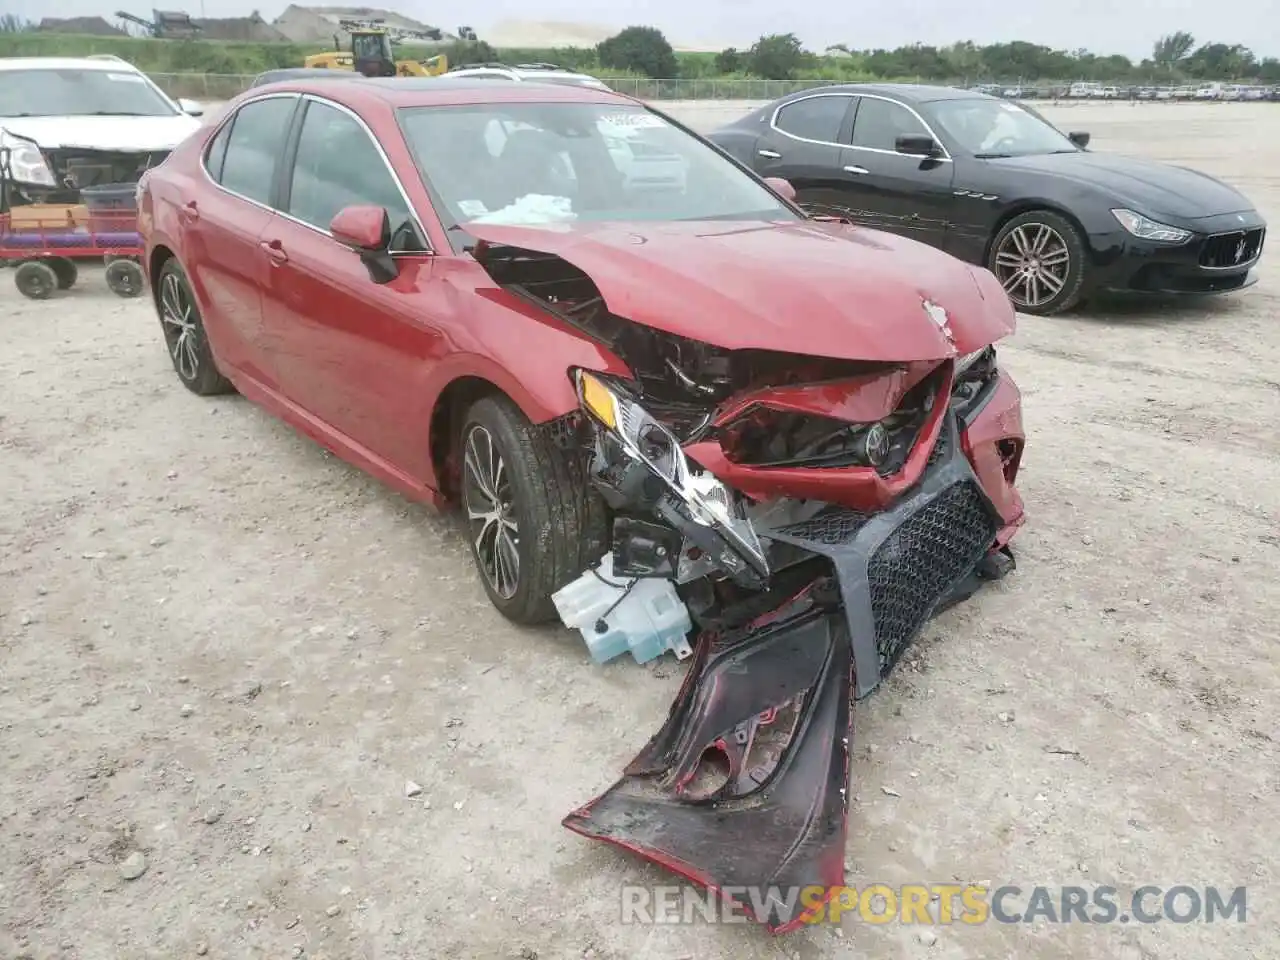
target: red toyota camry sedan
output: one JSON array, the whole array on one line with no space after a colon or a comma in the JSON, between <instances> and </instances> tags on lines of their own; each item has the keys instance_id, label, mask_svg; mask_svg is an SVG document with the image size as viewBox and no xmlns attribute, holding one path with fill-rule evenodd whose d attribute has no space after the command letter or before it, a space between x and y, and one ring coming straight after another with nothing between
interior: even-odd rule
<instances>
[{"instance_id":1,"label":"red toyota camry sedan","mask_svg":"<svg viewBox=\"0 0 1280 960\"><path fill-rule=\"evenodd\" d=\"M929 617L1013 569L1009 543L1024 518L1015 484L1024 445L1019 391L999 361L995 344L1014 329L1014 308L991 272L914 241L802 212L788 183L765 180L659 111L611 91L521 81L352 78L275 83L248 91L145 176L138 189L146 268L165 343L180 383L200 396L235 390L405 495L457 509L469 532L479 577L497 609L519 623L567 617L564 589L616 597L582 626L589 643L662 619L668 648L693 654L688 678L665 724L613 788L564 819L570 829L629 848L729 897L759 888L826 891L817 896L751 899L757 917L776 931L796 926L842 884L852 699L873 691ZM638 596L667 597L665 608L636 606Z\"/></svg>"}]
</instances>

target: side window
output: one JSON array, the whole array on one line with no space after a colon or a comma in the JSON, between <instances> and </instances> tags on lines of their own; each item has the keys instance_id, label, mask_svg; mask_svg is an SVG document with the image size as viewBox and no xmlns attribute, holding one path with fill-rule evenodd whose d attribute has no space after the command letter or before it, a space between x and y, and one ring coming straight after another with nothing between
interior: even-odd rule
<instances>
[{"instance_id":1,"label":"side window","mask_svg":"<svg viewBox=\"0 0 1280 960\"><path fill-rule=\"evenodd\" d=\"M810 97L795 101L782 107L776 117L775 125L784 132L799 138L834 143L838 142L839 132L851 98L847 96L828 95Z\"/></svg>"},{"instance_id":2,"label":"side window","mask_svg":"<svg viewBox=\"0 0 1280 960\"><path fill-rule=\"evenodd\" d=\"M410 219L410 213L390 170L364 128L350 114L313 100L308 106L301 131L291 183L287 213L326 232L333 217L343 208L353 205L370 205L386 208L394 232Z\"/></svg>"},{"instance_id":3,"label":"side window","mask_svg":"<svg viewBox=\"0 0 1280 960\"><path fill-rule=\"evenodd\" d=\"M228 190L263 204L269 203L278 158L282 155L289 123L297 100L293 97L276 97L248 104L238 110L231 124L219 181Z\"/></svg>"},{"instance_id":4,"label":"side window","mask_svg":"<svg viewBox=\"0 0 1280 960\"><path fill-rule=\"evenodd\" d=\"M928 135L928 131L912 112L900 104L886 100L863 97L856 115L852 139L852 145L894 152L897 137L907 135Z\"/></svg>"},{"instance_id":5,"label":"side window","mask_svg":"<svg viewBox=\"0 0 1280 960\"><path fill-rule=\"evenodd\" d=\"M205 157L205 165L211 177L216 181L221 181L222 170L228 142L234 122L234 117L223 126L207 149Z\"/></svg>"}]
</instances>

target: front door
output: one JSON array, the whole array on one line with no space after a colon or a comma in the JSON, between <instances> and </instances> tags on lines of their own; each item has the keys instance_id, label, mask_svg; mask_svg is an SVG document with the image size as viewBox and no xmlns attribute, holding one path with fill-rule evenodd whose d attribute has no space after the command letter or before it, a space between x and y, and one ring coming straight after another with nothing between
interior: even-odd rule
<instances>
[{"instance_id":1,"label":"front door","mask_svg":"<svg viewBox=\"0 0 1280 960\"><path fill-rule=\"evenodd\" d=\"M949 157L936 158L899 152L896 143L898 136L934 136L916 114L903 104L882 97L862 96L856 112L848 145L841 150L838 169L845 179L844 188L862 214L860 223L942 247L953 202L952 188L954 165Z\"/></svg>"},{"instance_id":2,"label":"front door","mask_svg":"<svg viewBox=\"0 0 1280 960\"><path fill-rule=\"evenodd\" d=\"M842 137L846 140L855 98L847 94L819 93L795 99L783 105L755 143L751 166L761 177L778 177L788 180L796 190L796 200L804 209L815 214L838 213L841 203L838 161Z\"/></svg>"},{"instance_id":3,"label":"front door","mask_svg":"<svg viewBox=\"0 0 1280 960\"><path fill-rule=\"evenodd\" d=\"M391 170L362 123L344 109L316 100L308 100L295 148L287 152L295 158L280 205L282 211L262 238L261 256L270 264L271 281L264 298L264 318L286 397L369 453L406 471L419 467L426 452L427 425L413 422L431 364L444 348L439 331L425 314L423 290L432 280L432 258L426 255L423 235ZM396 260L400 273L388 283L375 283L359 254L334 240L327 228L338 211L355 204L386 208L395 234L392 249L404 251Z\"/></svg>"}]
</instances>

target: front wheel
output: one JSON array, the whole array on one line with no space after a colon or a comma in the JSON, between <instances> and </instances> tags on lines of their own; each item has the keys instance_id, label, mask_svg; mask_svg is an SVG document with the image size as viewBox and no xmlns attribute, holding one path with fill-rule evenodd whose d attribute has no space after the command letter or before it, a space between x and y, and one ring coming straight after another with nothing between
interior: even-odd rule
<instances>
[{"instance_id":1,"label":"front wheel","mask_svg":"<svg viewBox=\"0 0 1280 960\"><path fill-rule=\"evenodd\" d=\"M555 444L549 433L530 423L510 400L497 395L479 399L465 414L458 440L461 453L461 499L475 562L492 603L507 619L528 625L556 618L551 595L582 572L603 554L605 539L604 503L589 487L582 464Z\"/></svg>"},{"instance_id":2,"label":"front wheel","mask_svg":"<svg viewBox=\"0 0 1280 960\"><path fill-rule=\"evenodd\" d=\"M988 267L1001 283L1016 309L1032 314L1049 315L1066 311L1079 304L1084 295L1087 264L1087 247L1077 228L1061 215L1047 210L1035 210L1016 216L1002 227L992 243Z\"/></svg>"}]
</instances>

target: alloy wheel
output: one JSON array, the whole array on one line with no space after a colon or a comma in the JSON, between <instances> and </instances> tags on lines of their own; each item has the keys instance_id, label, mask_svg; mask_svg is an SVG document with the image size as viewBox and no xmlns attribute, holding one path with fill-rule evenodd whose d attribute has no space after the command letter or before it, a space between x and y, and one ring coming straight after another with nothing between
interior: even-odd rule
<instances>
[{"instance_id":1,"label":"alloy wheel","mask_svg":"<svg viewBox=\"0 0 1280 960\"><path fill-rule=\"evenodd\" d=\"M1071 255L1065 240L1057 230L1043 223L1030 222L1018 225L1002 239L994 261L994 272L1015 305L1024 308L1040 307L1057 298L1066 285L1071 267Z\"/></svg>"},{"instance_id":2,"label":"alloy wheel","mask_svg":"<svg viewBox=\"0 0 1280 960\"><path fill-rule=\"evenodd\" d=\"M473 424L467 432L463 460L463 492L465 509L480 567L493 590L504 600L509 600L515 595L520 583L519 528L515 513L514 492L509 471L491 433L485 427Z\"/></svg>"},{"instance_id":3,"label":"alloy wheel","mask_svg":"<svg viewBox=\"0 0 1280 960\"><path fill-rule=\"evenodd\" d=\"M192 299L176 274L170 273L163 277L161 288L161 315L167 344L177 372L184 381L195 381L199 374L199 361L197 353L198 332Z\"/></svg>"}]
</instances>

